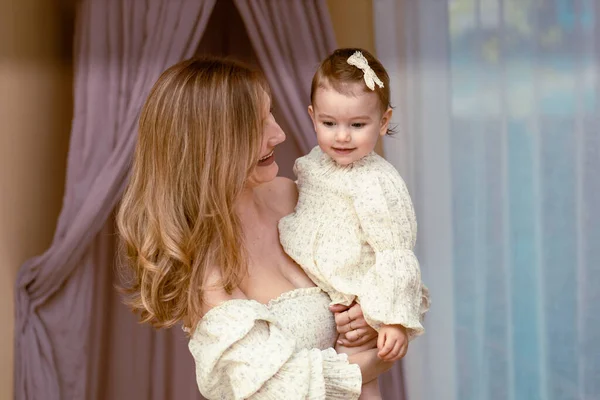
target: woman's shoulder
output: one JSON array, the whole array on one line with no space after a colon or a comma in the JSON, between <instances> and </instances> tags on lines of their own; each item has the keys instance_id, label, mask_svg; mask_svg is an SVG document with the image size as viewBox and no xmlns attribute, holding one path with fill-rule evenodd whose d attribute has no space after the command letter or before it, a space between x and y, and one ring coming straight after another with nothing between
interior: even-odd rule
<instances>
[{"instance_id":1,"label":"woman's shoulder","mask_svg":"<svg viewBox=\"0 0 600 400\"><path fill-rule=\"evenodd\" d=\"M269 206L273 210L277 213L280 218L293 212L298 200L298 190L295 182L288 178L284 177L276 177L274 180L265 184L261 188L261 197Z\"/></svg>"},{"instance_id":2,"label":"woman's shoulder","mask_svg":"<svg viewBox=\"0 0 600 400\"><path fill-rule=\"evenodd\" d=\"M211 309L231 300L247 300L247 296L237 287L232 290L229 294L222 285L222 276L220 268L216 266L210 266L206 272L204 283L202 304L203 302L202 313L204 317Z\"/></svg>"}]
</instances>

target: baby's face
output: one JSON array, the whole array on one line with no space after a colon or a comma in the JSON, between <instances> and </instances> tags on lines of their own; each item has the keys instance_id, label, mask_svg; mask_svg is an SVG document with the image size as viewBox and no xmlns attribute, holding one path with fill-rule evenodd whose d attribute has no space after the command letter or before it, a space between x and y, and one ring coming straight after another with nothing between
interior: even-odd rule
<instances>
[{"instance_id":1,"label":"baby's face","mask_svg":"<svg viewBox=\"0 0 600 400\"><path fill-rule=\"evenodd\" d=\"M314 104L309 107L309 111L317 136L318 143L322 150L340 165L348 165L362 158L373 151L379 137L386 134L392 112L391 108L382 113L378 96L374 92L362 90L364 85L356 83L348 95L342 94L331 88L317 88L314 97Z\"/></svg>"}]
</instances>

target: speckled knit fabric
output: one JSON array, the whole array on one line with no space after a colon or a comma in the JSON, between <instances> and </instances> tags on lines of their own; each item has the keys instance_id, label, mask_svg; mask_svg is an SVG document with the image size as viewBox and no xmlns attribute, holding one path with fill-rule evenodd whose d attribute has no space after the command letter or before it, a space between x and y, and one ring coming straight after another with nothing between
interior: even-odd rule
<instances>
[{"instance_id":1,"label":"speckled knit fabric","mask_svg":"<svg viewBox=\"0 0 600 400\"><path fill-rule=\"evenodd\" d=\"M367 322L377 330L383 324L400 324L408 328L410 339L424 332L421 319L429 306L427 288L422 284L419 263L413 252L416 239L417 227L414 210L406 185L394 167L374 152L348 166L340 166L317 146L308 155L297 160L294 169L298 180L299 200L294 212L279 221L280 240L284 249L307 273L315 283L330 295L333 303L349 304L356 298L360 303Z\"/></svg>"}]
</instances>

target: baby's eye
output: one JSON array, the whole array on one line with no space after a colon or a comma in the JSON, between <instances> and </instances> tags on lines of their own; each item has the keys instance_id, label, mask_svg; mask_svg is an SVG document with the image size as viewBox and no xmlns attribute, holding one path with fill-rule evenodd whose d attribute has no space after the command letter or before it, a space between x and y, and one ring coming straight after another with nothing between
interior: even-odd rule
<instances>
[{"instance_id":1,"label":"baby's eye","mask_svg":"<svg viewBox=\"0 0 600 400\"><path fill-rule=\"evenodd\" d=\"M334 126L334 122L328 121L323 121L323 125L327 126L328 127L332 127Z\"/></svg>"},{"instance_id":2,"label":"baby's eye","mask_svg":"<svg viewBox=\"0 0 600 400\"><path fill-rule=\"evenodd\" d=\"M352 126L354 128L361 128L365 126L367 124L363 123L353 123Z\"/></svg>"}]
</instances>

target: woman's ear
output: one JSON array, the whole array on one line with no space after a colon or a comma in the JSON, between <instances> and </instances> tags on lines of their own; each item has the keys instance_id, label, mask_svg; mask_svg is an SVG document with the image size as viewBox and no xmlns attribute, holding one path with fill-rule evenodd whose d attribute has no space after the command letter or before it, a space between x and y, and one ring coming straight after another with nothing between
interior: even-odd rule
<instances>
[{"instance_id":1,"label":"woman's ear","mask_svg":"<svg viewBox=\"0 0 600 400\"><path fill-rule=\"evenodd\" d=\"M390 122L392 117L393 111L390 107L384 113L381 119L380 136L384 137L387 133Z\"/></svg>"}]
</instances>

